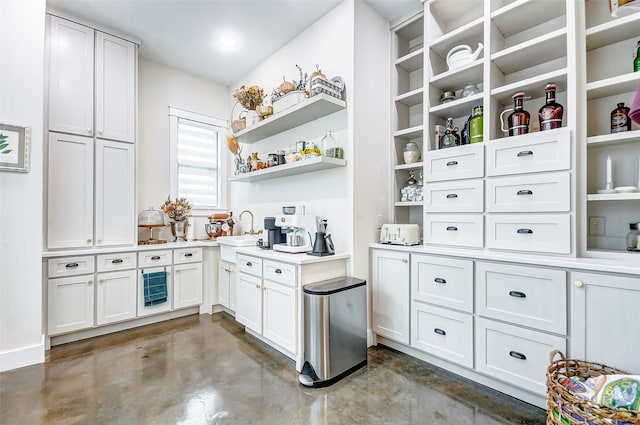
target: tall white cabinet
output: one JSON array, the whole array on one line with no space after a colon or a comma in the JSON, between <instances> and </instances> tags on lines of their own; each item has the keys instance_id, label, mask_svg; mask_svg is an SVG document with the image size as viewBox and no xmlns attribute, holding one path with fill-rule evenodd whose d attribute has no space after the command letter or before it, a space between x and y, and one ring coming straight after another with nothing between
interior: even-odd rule
<instances>
[{"instance_id":1,"label":"tall white cabinet","mask_svg":"<svg viewBox=\"0 0 640 425\"><path fill-rule=\"evenodd\" d=\"M135 244L135 111L137 46L131 42L55 16L49 16L48 106L49 139L47 169L47 249L126 245Z\"/></svg>"}]
</instances>

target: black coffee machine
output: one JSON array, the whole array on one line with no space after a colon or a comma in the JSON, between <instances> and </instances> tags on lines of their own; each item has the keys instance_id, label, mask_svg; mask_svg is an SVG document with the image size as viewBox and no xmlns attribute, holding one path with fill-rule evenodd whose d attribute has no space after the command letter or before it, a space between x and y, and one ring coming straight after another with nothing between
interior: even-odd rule
<instances>
[{"instance_id":1,"label":"black coffee machine","mask_svg":"<svg viewBox=\"0 0 640 425\"><path fill-rule=\"evenodd\" d=\"M281 227L277 227L275 224L276 218L274 217L264 217L264 230L268 239L265 241L261 238L257 241L257 246L264 249L273 249L273 244L286 243L286 233L283 232Z\"/></svg>"}]
</instances>

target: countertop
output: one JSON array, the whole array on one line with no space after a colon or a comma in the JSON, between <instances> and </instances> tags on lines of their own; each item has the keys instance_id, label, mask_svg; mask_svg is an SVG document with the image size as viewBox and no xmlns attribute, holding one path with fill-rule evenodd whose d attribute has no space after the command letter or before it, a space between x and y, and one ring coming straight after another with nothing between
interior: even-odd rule
<instances>
[{"instance_id":1,"label":"countertop","mask_svg":"<svg viewBox=\"0 0 640 425\"><path fill-rule=\"evenodd\" d=\"M249 255L261 258L289 263L299 265L347 259L351 256L347 253L337 253L333 255L321 257L317 256L308 255L305 253L288 253L262 249L255 246L250 246L248 247L238 247L235 249L237 254L242 254Z\"/></svg>"},{"instance_id":2,"label":"countertop","mask_svg":"<svg viewBox=\"0 0 640 425\"><path fill-rule=\"evenodd\" d=\"M137 252L157 250L172 249L206 247L215 247L219 246L219 242L212 240L193 240L195 241L168 242L163 244L143 245L137 245L113 247L95 247L84 249L61 250L53 251L46 251L42 253L42 258L50 258L85 255L91 255L108 253L131 252Z\"/></svg>"}]
</instances>

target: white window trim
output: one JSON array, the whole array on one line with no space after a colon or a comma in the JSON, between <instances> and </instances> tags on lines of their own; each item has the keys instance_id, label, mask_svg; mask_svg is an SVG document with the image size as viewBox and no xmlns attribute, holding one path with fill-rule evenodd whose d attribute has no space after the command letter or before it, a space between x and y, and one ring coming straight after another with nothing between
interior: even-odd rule
<instances>
[{"instance_id":1,"label":"white window trim","mask_svg":"<svg viewBox=\"0 0 640 425\"><path fill-rule=\"evenodd\" d=\"M177 197L178 191L177 167L178 137L177 133L178 125L178 118L181 118L206 124L228 129L228 121L223 119L217 118L173 106L169 106L170 132L170 196L173 200ZM219 170L218 189L220 200L220 204L218 209L192 209L191 216L208 216L214 212L221 211L226 212L228 203L227 194L228 179L227 172L227 159L225 155L224 143L221 139L217 158Z\"/></svg>"}]
</instances>

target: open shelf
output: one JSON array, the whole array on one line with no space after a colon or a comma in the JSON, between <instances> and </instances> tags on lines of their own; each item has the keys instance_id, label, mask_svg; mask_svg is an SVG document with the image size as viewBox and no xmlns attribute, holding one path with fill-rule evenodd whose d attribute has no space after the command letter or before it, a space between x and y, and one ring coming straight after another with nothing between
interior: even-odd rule
<instances>
[{"instance_id":1,"label":"open shelf","mask_svg":"<svg viewBox=\"0 0 640 425\"><path fill-rule=\"evenodd\" d=\"M459 99L443 104L438 105L431 107L430 112L433 115L445 119L449 117L457 118L458 117L470 115L474 106L482 106L483 98L483 93L479 93L463 98Z\"/></svg>"},{"instance_id":2,"label":"open shelf","mask_svg":"<svg viewBox=\"0 0 640 425\"><path fill-rule=\"evenodd\" d=\"M396 171L401 170L406 170L419 169L423 167L424 163L421 161L419 162L407 164L400 164L395 166L394 168Z\"/></svg>"},{"instance_id":3,"label":"open shelf","mask_svg":"<svg viewBox=\"0 0 640 425\"><path fill-rule=\"evenodd\" d=\"M393 135L396 137L407 139L411 139L415 138L422 137L423 133L423 125L419 125L419 126L412 127L400 130L395 131Z\"/></svg>"},{"instance_id":4,"label":"open shelf","mask_svg":"<svg viewBox=\"0 0 640 425\"><path fill-rule=\"evenodd\" d=\"M491 57L492 62L505 74L509 74L543 63L567 56L567 45L566 41L567 33L566 27L542 35L527 41L494 53ZM555 46L551 49L549 46Z\"/></svg>"},{"instance_id":5,"label":"open shelf","mask_svg":"<svg viewBox=\"0 0 640 425\"><path fill-rule=\"evenodd\" d=\"M423 68L424 54L424 48L419 48L419 49L408 54L400 58L395 61L395 65L409 72L412 72Z\"/></svg>"},{"instance_id":6,"label":"open shelf","mask_svg":"<svg viewBox=\"0 0 640 425\"><path fill-rule=\"evenodd\" d=\"M586 44L587 50L591 50L618 42L624 40L628 39L637 35L637 30L640 26L640 12L635 14L619 18L587 29L586 32Z\"/></svg>"},{"instance_id":7,"label":"open shelf","mask_svg":"<svg viewBox=\"0 0 640 425\"><path fill-rule=\"evenodd\" d=\"M590 100L601 98L634 91L637 89L640 78L640 72L633 72L592 82L586 84L587 95L587 99Z\"/></svg>"},{"instance_id":8,"label":"open shelf","mask_svg":"<svg viewBox=\"0 0 640 425\"><path fill-rule=\"evenodd\" d=\"M299 103L283 111L273 115L235 134L235 136L240 143L253 143L287 130L341 110L346 107L346 102L325 94L318 94Z\"/></svg>"},{"instance_id":9,"label":"open shelf","mask_svg":"<svg viewBox=\"0 0 640 425\"><path fill-rule=\"evenodd\" d=\"M454 47L461 44L466 44L470 40L476 40L474 44L469 46L475 51L477 47L477 41L483 40L483 25L484 21L483 17L479 17L463 26L456 29L439 37L431 42L430 49L444 59L450 50Z\"/></svg>"},{"instance_id":10,"label":"open shelf","mask_svg":"<svg viewBox=\"0 0 640 425\"><path fill-rule=\"evenodd\" d=\"M640 192L633 193L623 193L601 194L587 194L587 201L621 201L636 200L640 200Z\"/></svg>"},{"instance_id":11,"label":"open shelf","mask_svg":"<svg viewBox=\"0 0 640 425\"><path fill-rule=\"evenodd\" d=\"M251 182L311 172L346 166L346 160L321 156L319 157L314 157L291 163L267 168L243 174L236 175L229 177L229 181L234 182Z\"/></svg>"},{"instance_id":12,"label":"open shelf","mask_svg":"<svg viewBox=\"0 0 640 425\"><path fill-rule=\"evenodd\" d=\"M502 105L512 103L512 97L514 93L524 91L526 95L533 98L544 97L544 88L547 82L554 82L561 91L565 91L567 86L567 68L563 68L558 70L553 71L509 84L491 90L491 95L499 101Z\"/></svg>"},{"instance_id":13,"label":"open shelf","mask_svg":"<svg viewBox=\"0 0 640 425\"><path fill-rule=\"evenodd\" d=\"M479 83L483 81L482 73L484 58L479 58L468 65L460 68L444 72L432 77L429 82L431 86L433 86L443 91L447 91L461 88L468 83Z\"/></svg>"},{"instance_id":14,"label":"open shelf","mask_svg":"<svg viewBox=\"0 0 640 425\"><path fill-rule=\"evenodd\" d=\"M424 88L419 88L396 96L395 101L403 104L407 106L414 106L423 103L423 96Z\"/></svg>"},{"instance_id":15,"label":"open shelf","mask_svg":"<svg viewBox=\"0 0 640 425\"><path fill-rule=\"evenodd\" d=\"M587 145L595 147L596 146L600 146L604 144L609 145L613 145L631 143L636 143L640 142L640 130L634 130L632 131L627 131L623 132L606 134L594 136L587 137Z\"/></svg>"},{"instance_id":16,"label":"open shelf","mask_svg":"<svg viewBox=\"0 0 640 425\"><path fill-rule=\"evenodd\" d=\"M564 1L558 1L548 5L541 7L540 3L532 0L516 0L493 12L491 16L493 22L505 38L529 28L545 23L566 13Z\"/></svg>"},{"instance_id":17,"label":"open shelf","mask_svg":"<svg viewBox=\"0 0 640 425\"><path fill-rule=\"evenodd\" d=\"M407 207L418 206L422 206L424 202L422 201L407 201L401 202L403 201L399 201L395 202L395 204L396 207Z\"/></svg>"}]
</instances>

